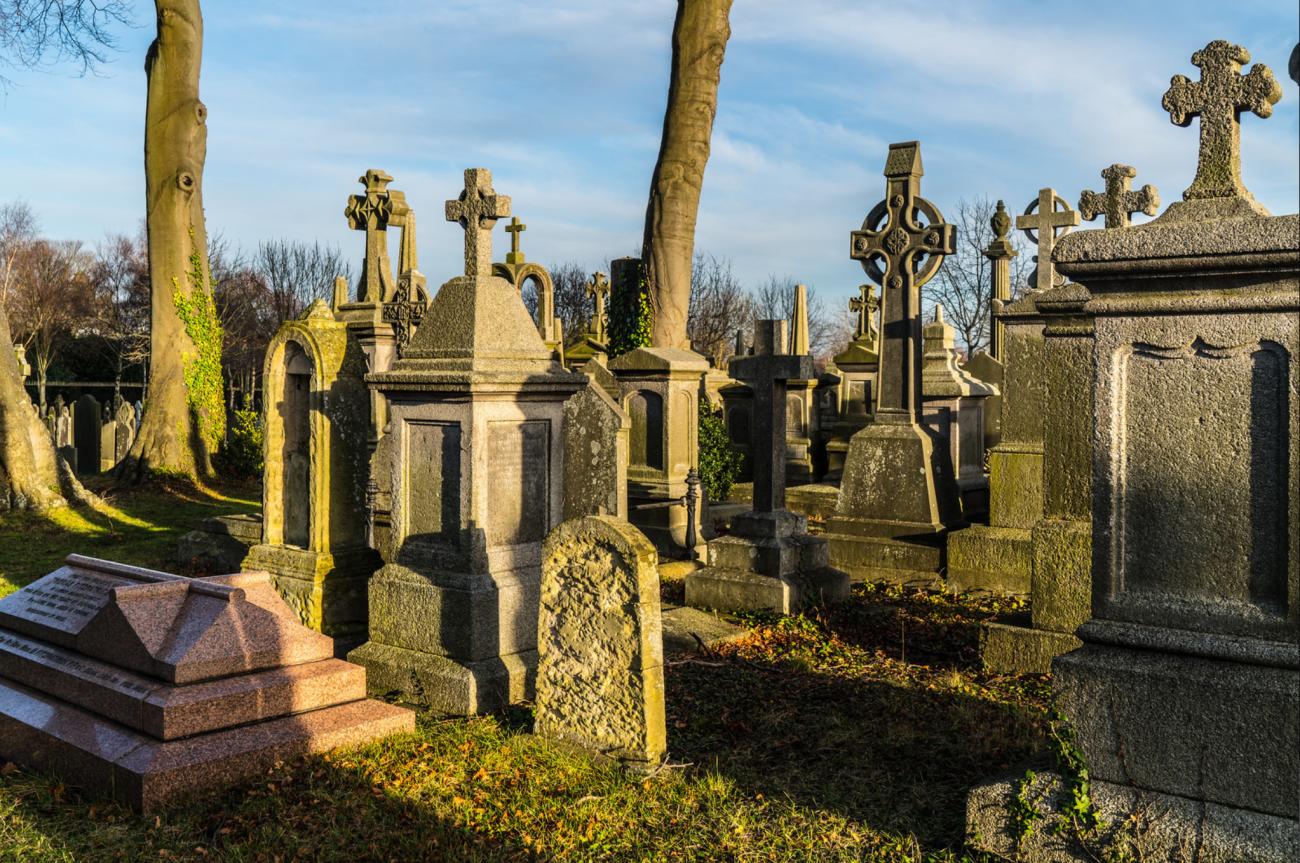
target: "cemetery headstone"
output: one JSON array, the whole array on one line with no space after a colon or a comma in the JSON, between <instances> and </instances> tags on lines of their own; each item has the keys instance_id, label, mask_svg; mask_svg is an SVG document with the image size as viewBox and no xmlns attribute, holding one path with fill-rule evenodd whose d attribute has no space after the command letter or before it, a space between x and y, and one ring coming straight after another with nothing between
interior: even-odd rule
<instances>
[{"instance_id":1,"label":"cemetery headstone","mask_svg":"<svg viewBox=\"0 0 1300 863\"><path fill-rule=\"evenodd\" d=\"M1300 216L1268 217L1240 183L1238 145L1240 115L1247 109L1266 117L1282 93L1266 66L1240 71L1250 56L1242 47L1218 40L1192 56L1203 75L1199 85L1177 75L1163 101L1176 125L1202 114L1198 172L1183 201L1143 226L1079 232L1055 250L1058 270L1076 280L1094 327L1088 347L1095 431L1084 448L1093 482L1091 616L1077 631L1084 647L1054 659L1053 686L1088 772L1093 799L1115 801L1097 814L1113 823L1138 812L1155 813L1161 829L1139 836L1146 859L1176 859L1192 840L1199 860L1292 860L1300 853L1300 527L1294 504L1300 496L1300 449L1296 435L1300 398L1293 384L1300 372ZM1007 789L984 785L973 792L967 814L975 824L1008 799Z\"/></svg>"},{"instance_id":2,"label":"cemetery headstone","mask_svg":"<svg viewBox=\"0 0 1300 863\"><path fill-rule=\"evenodd\" d=\"M138 809L153 810L179 797L218 790L264 772L278 761L414 730L412 712L365 698L365 670L333 658L332 640L299 625L262 573L249 573L196 580L72 554L61 568L0 600L0 759L60 775L71 784Z\"/></svg>"},{"instance_id":3,"label":"cemetery headstone","mask_svg":"<svg viewBox=\"0 0 1300 863\"><path fill-rule=\"evenodd\" d=\"M380 548L385 564L369 581L369 641L349 654L369 670L372 692L399 692L403 698L452 715L493 710L531 696L536 665L536 633L542 540L562 520L564 480L564 403L587 383L587 377L565 371L542 341L514 285L492 272L491 232L496 220L510 215L510 198L495 193L488 170L468 169L460 197L446 203L446 216L464 229L465 273L445 282L434 297L406 353L386 372L369 374L367 381L391 406L391 427L372 470L386 472L387 522Z\"/></svg>"},{"instance_id":4,"label":"cemetery headstone","mask_svg":"<svg viewBox=\"0 0 1300 863\"><path fill-rule=\"evenodd\" d=\"M591 279L585 287L586 296L592 300L593 312L584 331L574 343L565 346L564 361L571 370L581 371L593 357L608 355L608 340L606 320L606 299L611 289L606 274L598 271L592 274Z\"/></svg>"},{"instance_id":5,"label":"cemetery headstone","mask_svg":"<svg viewBox=\"0 0 1300 863\"><path fill-rule=\"evenodd\" d=\"M829 566L829 552L825 539L807 535L807 517L790 511L785 507L786 423L786 381L813 378L812 357L785 353L785 321L763 320L755 322L754 354L731 359L730 372L753 390L753 511L733 517L730 534L708 542L708 566L686 576L686 603L693 607L732 611L766 609L791 614L804 606L845 599L849 591L849 576Z\"/></svg>"},{"instance_id":6,"label":"cemetery headstone","mask_svg":"<svg viewBox=\"0 0 1300 863\"><path fill-rule=\"evenodd\" d=\"M587 385L568 400L564 408L564 493L563 516L566 521L588 515L608 515L624 519L627 515L627 475L631 427L631 419L619 405L617 382L604 363L602 354L592 358L582 369L588 380Z\"/></svg>"},{"instance_id":7,"label":"cemetery headstone","mask_svg":"<svg viewBox=\"0 0 1300 863\"><path fill-rule=\"evenodd\" d=\"M839 379L837 417L826 445L827 463L826 482L839 482L842 478L851 438L869 423L875 409L875 385L879 366L878 333L875 316L879 308L879 301L875 294L875 285L868 283L859 286L859 296L850 299L849 308L857 317L855 337L844 350L832 359Z\"/></svg>"},{"instance_id":8,"label":"cemetery headstone","mask_svg":"<svg viewBox=\"0 0 1300 863\"><path fill-rule=\"evenodd\" d=\"M111 470L116 463L115 452L116 448L117 424L109 405L105 405L100 425L100 440L99 449L100 457L98 468L100 472Z\"/></svg>"},{"instance_id":9,"label":"cemetery headstone","mask_svg":"<svg viewBox=\"0 0 1300 863\"><path fill-rule=\"evenodd\" d=\"M590 516L562 523L549 533L544 544L539 608L535 732L541 736L574 744L617 760L634 769L654 768L662 762L666 748L662 629L657 554L652 543L627 521L609 516Z\"/></svg>"},{"instance_id":10,"label":"cemetery headstone","mask_svg":"<svg viewBox=\"0 0 1300 863\"><path fill-rule=\"evenodd\" d=\"M1117 163L1103 170L1100 175L1106 181L1105 191L1101 193L1085 190L1079 200L1079 212L1083 220L1090 221L1104 214L1105 227L1110 229L1129 227L1132 213L1140 212L1153 217L1158 210L1160 202L1157 190L1150 184L1145 185L1138 191L1131 191L1131 181L1137 176L1136 168Z\"/></svg>"},{"instance_id":11,"label":"cemetery headstone","mask_svg":"<svg viewBox=\"0 0 1300 863\"><path fill-rule=\"evenodd\" d=\"M77 452L78 473L93 473L99 469L102 420L102 406L94 396L87 394L80 397L73 405L73 442Z\"/></svg>"},{"instance_id":12,"label":"cemetery headstone","mask_svg":"<svg viewBox=\"0 0 1300 863\"><path fill-rule=\"evenodd\" d=\"M923 327L924 352L922 374L922 416L925 424L945 447L956 483L963 516L967 521L983 519L987 514L988 478L984 468L985 436L985 402L997 392L996 388L978 380L958 367L955 329L944 321L942 306L936 305L933 320Z\"/></svg>"},{"instance_id":13,"label":"cemetery headstone","mask_svg":"<svg viewBox=\"0 0 1300 863\"><path fill-rule=\"evenodd\" d=\"M1030 274L1029 281L1036 290L1044 290L1063 283L1052 266L1052 250L1058 240L1079 224L1079 214L1069 208L1069 204L1051 188L1043 188L1036 199L1027 206L1023 215L1016 217L1016 228L1024 232L1037 247L1037 254L1034 258L1035 268Z\"/></svg>"},{"instance_id":14,"label":"cemetery headstone","mask_svg":"<svg viewBox=\"0 0 1300 863\"><path fill-rule=\"evenodd\" d=\"M317 300L297 319L282 325L267 347L262 394L265 406L262 535L242 563L242 569L270 572L283 597L304 624L344 643L359 644L366 637L366 583L381 561L368 545L365 518L370 396L365 381L365 354L324 300Z\"/></svg>"},{"instance_id":15,"label":"cemetery headstone","mask_svg":"<svg viewBox=\"0 0 1300 863\"><path fill-rule=\"evenodd\" d=\"M388 193L392 203L392 212L389 219L389 225L401 227L397 284L392 298L384 303L381 314L382 320L392 327L398 357L404 352L429 303L426 278L418 269L418 254L416 242L416 214L407 202L404 193L393 190Z\"/></svg>"},{"instance_id":16,"label":"cemetery headstone","mask_svg":"<svg viewBox=\"0 0 1300 863\"><path fill-rule=\"evenodd\" d=\"M114 465L126 457L134 440L137 427L137 419L135 411L132 406L124 401L117 404L115 415Z\"/></svg>"},{"instance_id":17,"label":"cemetery headstone","mask_svg":"<svg viewBox=\"0 0 1300 863\"><path fill-rule=\"evenodd\" d=\"M873 419L851 439L835 517L828 525L832 562L857 578L881 578L905 581L936 582L942 569L943 533L959 519L955 482L941 455L936 456L933 434L922 426L922 334L920 287L935 275L945 256L955 249L955 231L932 203L920 196L920 179L923 173L919 142L891 144L884 172L887 179L887 196L868 213L861 230L852 232L850 256L861 262L870 279L883 286L880 357Z\"/></svg>"}]
</instances>

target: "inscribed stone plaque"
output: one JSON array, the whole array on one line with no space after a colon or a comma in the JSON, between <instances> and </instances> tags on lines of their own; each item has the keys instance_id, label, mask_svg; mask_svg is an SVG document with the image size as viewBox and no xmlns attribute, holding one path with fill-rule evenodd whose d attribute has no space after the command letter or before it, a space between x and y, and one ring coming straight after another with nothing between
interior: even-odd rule
<instances>
[{"instance_id":1,"label":"inscribed stone plaque","mask_svg":"<svg viewBox=\"0 0 1300 863\"><path fill-rule=\"evenodd\" d=\"M648 391L638 391L628 400L628 411L632 420L631 443L631 463L661 470L664 466L663 451L663 403L660 394Z\"/></svg>"},{"instance_id":2,"label":"inscribed stone plaque","mask_svg":"<svg viewBox=\"0 0 1300 863\"><path fill-rule=\"evenodd\" d=\"M404 474L402 481L405 491L405 521L407 538L444 543L455 543L460 526L460 477L461 431L459 423L445 423L414 421L406 423L406 449L400 467Z\"/></svg>"},{"instance_id":3,"label":"inscribed stone plaque","mask_svg":"<svg viewBox=\"0 0 1300 863\"><path fill-rule=\"evenodd\" d=\"M488 458L489 479L488 488L487 542L490 547L541 541L545 536L549 520L549 423L545 421L498 421L489 423Z\"/></svg>"},{"instance_id":4,"label":"inscribed stone plaque","mask_svg":"<svg viewBox=\"0 0 1300 863\"><path fill-rule=\"evenodd\" d=\"M1215 605L1225 603L1271 615L1286 614L1286 544L1288 517L1287 351L1270 340L1237 347L1218 347L1197 339L1189 345L1168 347L1139 343L1121 351L1114 395L1118 431L1113 506L1112 564L1117 592Z\"/></svg>"},{"instance_id":5,"label":"inscribed stone plaque","mask_svg":"<svg viewBox=\"0 0 1300 863\"><path fill-rule=\"evenodd\" d=\"M95 616L110 603L112 588L136 584L132 580L111 574L79 571L64 567L0 601L0 626L62 646L72 646L77 636Z\"/></svg>"}]
</instances>

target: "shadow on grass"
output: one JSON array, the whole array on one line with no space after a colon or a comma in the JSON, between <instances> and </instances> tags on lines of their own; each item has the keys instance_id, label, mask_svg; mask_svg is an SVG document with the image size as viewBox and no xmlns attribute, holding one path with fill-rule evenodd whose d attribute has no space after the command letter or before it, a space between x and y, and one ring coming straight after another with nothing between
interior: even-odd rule
<instances>
[{"instance_id":1,"label":"shadow on grass","mask_svg":"<svg viewBox=\"0 0 1300 863\"><path fill-rule=\"evenodd\" d=\"M1027 762L1046 761L1042 728L1029 711L953 691L933 691L882 681L849 679L728 660L719 664L685 663L669 669L667 680L670 756L715 770L747 789L772 798L788 797L801 806L836 811L875 830L914 835L926 850L958 847L962 842L966 793L978 782Z\"/></svg>"}]
</instances>

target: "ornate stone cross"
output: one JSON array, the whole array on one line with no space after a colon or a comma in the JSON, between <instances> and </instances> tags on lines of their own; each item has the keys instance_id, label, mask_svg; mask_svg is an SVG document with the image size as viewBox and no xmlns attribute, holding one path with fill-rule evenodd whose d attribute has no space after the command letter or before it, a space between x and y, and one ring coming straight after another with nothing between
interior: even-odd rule
<instances>
[{"instance_id":1,"label":"ornate stone cross","mask_svg":"<svg viewBox=\"0 0 1300 863\"><path fill-rule=\"evenodd\" d=\"M460 224L465 231L464 247L465 275L485 278L492 276L491 247L491 233L497 219L510 215L510 196L497 195L491 185L491 173L487 169L471 168L464 171L465 187L458 199L447 201L445 205L446 219Z\"/></svg>"},{"instance_id":2,"label":"ornate stone cross","mask_svg":"<svg viewBox=\"0 0 1300 863\"><path fill-rule=\"evenodd\" d=\"M594 309L591 329L594 340L602 345L606 343L605 309L606 297L610 291L610 285L604 272L597 271L593 273L591 281L586 286L586 295L593 300Z\"/></svg>"},{"instance_id":3,"label":"ornate stone cross","mask_svg":"<svg viewBox=\"0 0 1300 863\"><path fill-rule=\"evenodd\" d=\"M1241 67L1251 59L1247 49L1223 40L1215 40L1191 56L1191 63L1201 69L1201 80L1193 82L1183 75L1173 75L1170 87L1162 99L1162 106L1169 112L1173 123L1186 127L1196 117L1200 118L1200 147L1197 173L1191 185L1183 194L1185 200L1208 198L1244 198L1253 202L1240 177L1240 114L1248 109L1264 119L1272 114L1272 105L1281 99L1282 89L1267 66L1255 64L1247 75L1241 75Z\"/></svg>"},{"instance_id":4,"label":"ornate stone cross","mask_svg":"<svg viewBox=\"0 0 1300 863\"><path fill-rule=\"evenodd\" d=\"M920 197L920 181L923 171L918 141L891 144L884 171L887 181L887 197L870 211L860 230L851 232L851 258L860 261L869 278L882 286L881 339L875 413L878 421L919 423L921 402L922 329L919 288L936 273L944 257L955 252L955 230L932 203Z\"/></svg>"},{"instance_id":5,"label":"ornate stone cross","mask_svg":"<svg viewBox=\"0 0 1300 863\"><path fill-rule=\"evenodd\" d=\"M504 230L511 235L511 250L506 257L507 264L521 264L525 262L525 256L520 247L521 243L521 235L527 228L526 224L520 222L517 216L512 216L510 224Z\"/></svg>"},{"instance_id":6,"label":"ornate stone cross","mask_svg":"<svg viewBox=\"0 0 1300 863\"><path fill-rule=\"evenodd\" d=\"M1117 163L1100 172L1106 183L1104 192L1100 193L1088 190L1082 192L1079 201L1079 212L1083 220L1092 221L1099 215L1105 214L1105 227L1109 229L1130 227L1130 215L1137 211L1153 217L1159 209L1160 201L1156 188L1148 183L1137 192L1131 190L1132 179L1137 176L1136 168Z\"/></svg>"},{"instance_id":7,"label":"ornate stone cross","mask_svg":"<svg viewBox=\"0 0 1300 863\"><path fill-rule=\"evenodd\" d=\"M1036 267L1029 280L1035 290L1045 290L1059 283L1052 262L1052 251L1057 240L1080 223L1079 214L1070 208L1068 203L1050 187L1041 189L1037 199L1027 206L1024 214L1016 217L1016 228L1024 232L1037 246Z\"/></svg>"},{"instance_id":8,"label":"ornate stone cross","mask_svg":"<svg viewBox=\"0 0 1300 863\"><path fill-rule=\"evenodd\" d=\"M394 288L388 253L386 233L392 213L392 202L387 187L393 178L382 170L370 169L357 181L365 186L365 194L350 196L345 212L350 229L366 231L366 249L365 262L358 286L357 299L358 303L380 303L390 296Z\"/></svg>"},{"instance_id":9,"label":"ornate stone cross","mask_svg":"<svg viewBox=\"0 0 1300 863\"><path fill-rule=\"evenodd\" d=\"M879 307L879 301L875 295L875 284L866 283L859 286L860 296L849 298L849 311L858 315L855 336L855 340L866 337L874 344L876 333L874 318L875 313Z\"/></svg>"},{"instance_id":10,"label":"ornate stone cross","mask_svg":"<svg viewBox=\"0 0 1300 863\"><path fill-rule=\"evenodd\" d=\"M753 354L732 358L728 366L731 376L748 384L753 392L751 435L753 486L753 512L766 513L785 509L785 473L787 438L787 381L809 379L815 375L811 355L792 355L786 353L786 322L782 320L760 320L755 322Z\"/></svg>"}]
</instances>

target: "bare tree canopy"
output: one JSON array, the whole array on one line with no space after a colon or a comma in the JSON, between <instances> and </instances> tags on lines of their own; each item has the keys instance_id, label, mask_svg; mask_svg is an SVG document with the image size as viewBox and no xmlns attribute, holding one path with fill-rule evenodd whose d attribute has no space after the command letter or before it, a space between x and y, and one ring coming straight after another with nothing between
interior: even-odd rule
<instances>
[{"instance_id":1,"label":"bare tree canopy","mask_svg":"<svg viewBox=\"0 0 1300 863\"><path fill-rule=\"evenodd\" d=\"M828 310L822 298L812 286L807 286L809 344L812 355L821 362L838 351L848 340L844 337L848 331L842 319L848 318L844 312ZM796 288L799 282L791 276L778 277L771 274L767 279L754 293L753 317L760 319L783 319L788 321L792 317Z\"/></svg>"},{"instance_id":2,"label":"bare tree canopy","mask_svg":"<svg viewBox=\"0 0 1300 863\"><path fill-rule=\"evenodd\" d=\"M309 243L282 239L260 242L252 262L252 267L265 282L272 310L278 323L297 318L314 299L330 299L336 277L343 276L350 280L350 268L338 246L323 246L318 242Z\"/></svg>"},{"instance_id":3,"label":"bare tree canopy","mask_svg":"<svg viewBox=\"0 0 1300 863\"><path fill-rule=\"evenodd\" d=\"M553 264L548 268L554 288L554 314L561 319L565 341L571 343L582 333L592 312L590 300L586 297L586 286L591 277L591 272L575 261L569 261L559 264ZM522 292L523 301L530 314L536 318L537 298L537 280L530 278L525 280Z\"/></svg>"},{"instance_id":4,"label":"bare tree canopy","mask_svg":"<svg viewBox=\"0 0 1300 863\"><path fill-rule=\"evenodd\" d=\"M130 4L124 0L0 0L0 68L35 67L44 62L69 62L80 67L80 74L91 72L107 61L107 53L116 46L111 32L115 25L130 25ZM10 82L0 74L0 86Z\"/></svg>"},{"instance_id":5,"label":"bare tree canopy","mask_svg":"<svg viewBox=\"0 0 1300 863\"><path fill-rule=\"evenodd\" d=\"M947 256L935 277L922 288L923 299L928 306L942 305L945 318L957 331L960 346L968 356L988 347L991 308L992 262L983 254L995 236L991 223L997 205L985 197L959 200L954 216L949 219L957 228L957 249L955 254ZM1026 254L1018 231L1008 238L1021 254L1011 260L1011 285L1013 296L1018 296L1026 285L1029 271L1032 267L1031 254Z\"/></svg>"},{"instance_id":6,"label":"bare tree canopy","mask_svg":"<svg viewBox=\"0 0 1300 863\"><path fill-rule=\"evenodd\" d=\"M752 298L743 288L732 270L730 261L699 252L695 256L692 270L690 299L687 328L692 350L705 356L718 368L725 368L725 362L734 352L736 330L744 331L746 338L752 330L753 308Z\"/></svg>"}]
</instances>

